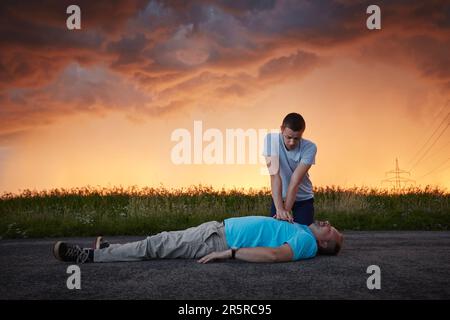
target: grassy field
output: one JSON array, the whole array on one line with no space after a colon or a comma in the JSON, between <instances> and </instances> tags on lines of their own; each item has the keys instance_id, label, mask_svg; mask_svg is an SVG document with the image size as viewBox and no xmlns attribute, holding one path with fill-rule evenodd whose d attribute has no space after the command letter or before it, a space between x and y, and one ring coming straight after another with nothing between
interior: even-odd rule
<instances>
[{"instance_id":1,"label":"grassy field","mask_svg":"<svg viewBox=\"0 0 450 320\"><path fill-rule=\"evenodd\" d=\"M170 190L163 188L118 188L102 189L89 187L69 190L59 189L38 192L26 190L18 194L3 194L0 198L0 236L4 238L54 237L59 236L130 235L147 235L166 230L179 230L211 220L221 220L229 217L251 215L268 215L271 199L270 190L215 190L211 187L195 186L187 189ZM436 188L410 189L399 192L393 192L364 188L343 189L338 187L315 188L315 218L328 220L339 229L346 230L450 230L450 211L449 202L450 194Z\"/></svg>"}]
</instances>

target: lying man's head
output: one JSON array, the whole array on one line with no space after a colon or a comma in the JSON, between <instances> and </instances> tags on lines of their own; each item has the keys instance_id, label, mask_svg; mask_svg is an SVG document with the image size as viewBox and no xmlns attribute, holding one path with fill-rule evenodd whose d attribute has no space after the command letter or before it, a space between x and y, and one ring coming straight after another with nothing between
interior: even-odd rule
<instances>
[{"instance_id":1,"label":"lying man's head","mask_svg":"<svg viewBox=\"0 0 450 320\"><path fill-rule=\"evenodd\" d=\"M309 226L316 238L318 246L318 254L333 255L337 255L342 247L343 243L343 235L327 221L316 221Z\"/></svg>"}]
</instances>

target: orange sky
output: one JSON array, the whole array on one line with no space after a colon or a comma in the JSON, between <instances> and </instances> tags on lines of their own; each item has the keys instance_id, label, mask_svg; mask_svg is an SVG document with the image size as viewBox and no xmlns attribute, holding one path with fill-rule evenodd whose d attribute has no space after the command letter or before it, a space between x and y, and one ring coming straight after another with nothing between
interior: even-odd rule
<instances>
[{"instance_id":1,"label":"orange sky","mask_svg":"<svg viewBox=\"0 0 450 320\"><path fill-rule=\"evenodd\" d=\"M49 2L46 8L37 7L31 2L0 9L1 15L11 23L0 28L0 192L16 192L21 189L46 189L59 187L104 186L123 185L182 187L200 183L220 187L269 187L269 178L260 173L261 165L174 165L169 157L175 144L170 138L174 129L185 128L193 132L193 121L202 121L204 129L216 128L225 133L225 129L277 129L286 113L299 112L305 118L307 126L304 138L314 141L318 148L316 163L309 172L314 185L367 186L380 187L386 171L394 169L396 157L402 170L409 170L417 185L431 184L450 189L450 157L448 124L450 81L450 32L444 2L437 1L425 11L422 2L413 2L408 6L393 1L381 6L383 22L381 31L368 31L365 27L365 2L331 1L321 6L301 1L279 1L234 5L202 1L181 7L170 2L140 1L125 2L108 8L110 16L117 12L117 24L112 27L103 10L106 2L79 2L84 17L82 31L68 31L65 27L65 2ZM442 134L435 144L414 167L417 152L443 120ZM21 30L15 37L7 35L13 30Z\"/></svg>"}]
</instances>

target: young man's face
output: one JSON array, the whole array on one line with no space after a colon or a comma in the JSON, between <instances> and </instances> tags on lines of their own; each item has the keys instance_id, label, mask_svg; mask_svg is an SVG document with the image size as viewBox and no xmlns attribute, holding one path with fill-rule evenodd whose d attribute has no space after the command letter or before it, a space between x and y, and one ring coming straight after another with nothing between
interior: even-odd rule
<instances>
[{"instance_id":1,"label":"young man's face","mask_svg":"<svg viewBox=\"0 0 450 320\"><path fill-rule=\"evenodd\" d=\"M303 132L304 131L294 131L287 127L283 127L282 125L281 130L281 132L283 136L283 140L285 145L288 150L292 150L296 148L298 145L302 136Z\"/></svg>"}]
</instances>

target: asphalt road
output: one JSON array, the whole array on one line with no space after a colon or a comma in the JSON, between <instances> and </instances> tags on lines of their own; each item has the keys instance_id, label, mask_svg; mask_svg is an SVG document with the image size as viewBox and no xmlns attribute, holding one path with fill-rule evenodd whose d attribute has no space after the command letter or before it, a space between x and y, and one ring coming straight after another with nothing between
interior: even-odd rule
<instances>
[{"instance_id":1,"label":"asphalt road","mask_svg":"<svg viewBox=\"0 0 450 320\"><path fill-rule=\"evenodd\" d=\"M69 290L66 285L68 264L55 260L51 251L54 239L0 240L0 299L243 299L446 299L450 299L450 232L347 232L343 250L338 257L320 256L306 261L272 264L267 263L257 264L238 261L227 261L202 265L193 260L155 260L139 262L96 264L81 264L81 290ZM381 289L368 290L366 269L371 265L379 265L381 272ZM107 239L112 243L141 239L134 237L115 237ZM92 244L92 238L75 239L69 239L87 246Z\"/></svg>"}]
</instances>

